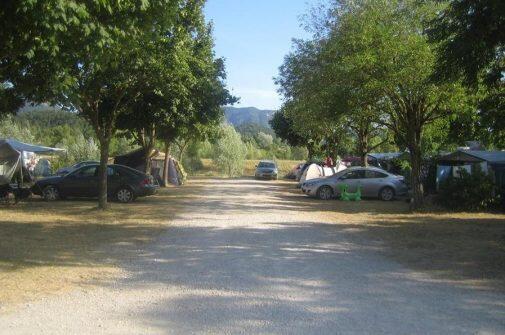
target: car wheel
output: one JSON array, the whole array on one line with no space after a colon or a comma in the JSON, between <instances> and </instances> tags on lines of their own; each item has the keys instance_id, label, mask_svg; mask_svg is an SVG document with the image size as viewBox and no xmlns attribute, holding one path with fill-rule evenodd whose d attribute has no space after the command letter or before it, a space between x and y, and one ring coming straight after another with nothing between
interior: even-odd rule
<instances>
[{"instance_id":1,"label":"car wheel","mask_svg":"<svg viewBox=\"0 0 505 335\"><path fill-rule=\"evenodd\" d=\"M385 187L380 191L379 196L379 198L384 201L390 201L394 199L395 194L394 190L390 187Z\"/></svg>"},{"instance_id":2,"label":"car wheel","mask_svg":"<svg viewBox=\"0 0 505 335\"><path fill-rule=\"evenodd\" d=\"M58 190L55 186L51 185L44 187L42 194L45 201L54 201L59 199L60 197L59 191Z\"/></svg>"},{"instance_id":3,"label":"car wheel","mask_svg":"<svg viewBox=\"0 0 505 335\"><path fill-rule=\"evenodd\" d=\"M331 187L327 186L323 186L319 188L317 192L318 198L322 200L330 200L333 196L333 191Z\"/></svg>"},{"instance_id":4,"label":"car wheel","mask_svg":"<svg viewBox=\"0 0 505 335\"><path fill-rule=\"evenodd\" d=\"M123 187L119 189L116 194L116 198L119 202L124 203L128 203L134 200L134 194L132 190L126 187Z\"/></svg>"}]
</instances>

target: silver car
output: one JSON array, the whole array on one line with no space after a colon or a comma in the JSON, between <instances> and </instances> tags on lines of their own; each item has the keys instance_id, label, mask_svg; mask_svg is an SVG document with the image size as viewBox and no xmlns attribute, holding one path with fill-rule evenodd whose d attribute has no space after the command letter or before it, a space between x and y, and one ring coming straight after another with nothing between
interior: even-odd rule
<instances>
[{"instance_id":1,"label":"silver car","mask_svg":"<svg viewBox=\"0 0 505 335\"><path fill-rule=\"evenodd\" d=\"M323 200L328 200L340 194L342 185L347 185L348 192L356 192L359 185L363 197L378 198L385 201L393 200L397 196L407 195L408 188L404 181L404 178L387 172L381 169L373 167L352 167L328 177L309 180L303 183L301 187L304 194L317 197Z\"/></svg>"},{"instance_id":2,"label":"silver car","mask_svg":"<svg viewBox=\"0 0 505 335\"><path fill-rule=\"evenodd\" d=\"M260 163L256 166L255 177L257 179L278 179L278 169L276 163L273 161L263 160L259 162Z\"/></svg>"}]
</instances>

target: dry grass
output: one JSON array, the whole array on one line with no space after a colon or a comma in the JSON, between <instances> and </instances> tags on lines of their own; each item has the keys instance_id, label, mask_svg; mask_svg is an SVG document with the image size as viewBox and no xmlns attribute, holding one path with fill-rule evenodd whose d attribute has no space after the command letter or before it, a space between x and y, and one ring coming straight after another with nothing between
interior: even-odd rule
<instances>
[{"instance_id":1,"label":"dry grass","mask_svg":"<svg viewBox=\"0 0 505 335\"><path fill-rule=\"evenodd\" d=\"M157 196L139 199L134 203L126 205L112 203L110 209L104 212L96 210L96 201L65 201L49 203L36 199L13 206L0 208L0 288L0 306L33 299L41 295L62 291L78 286L110 280L120 274L117 264L123 260L136 255L141 245L149 241L160 233L166 226L170 219L179 209L173 199L192 195L194 190L191 186L183 189L162 189Z\"/></svg>"},{"instance_id":2,"label":"dry grass","mask_svg":"<svg viewBox=\"0 0 505 335\"><path fill-rule=\"evenodd\" d=\"M431 209L421 213L410 213L407 203L402 201L384 202L373 200L366 200L359 202L345 202L337 200L326 202L308 198L300 194L298 190L291 189L287 199L297 203L301 211L320 211L343 232L362 239L363 243L385 254L389 257L420 273L430 274L433 278L481 288L505 290L505 214L493 213L457 213Z\"/></svg>"},{"instance_id":3,"label":"dry grass","mask_svg":"<svg viewBox=\"0 0 505 335\"><path fill-rule=\"evenodd\" d=\"M201 170L194 174L198 176L223 176L223 172L218 169L213 163L212 159L202 159L203 167ZM278 160L277 162L279 170L279 178L281 178L288 174L296 164L300 163L300 161L288 160ZM254 176L256 166L260 160L246 160L245 162L243 174L245 176Z\"/></svg>"}]
</instances>

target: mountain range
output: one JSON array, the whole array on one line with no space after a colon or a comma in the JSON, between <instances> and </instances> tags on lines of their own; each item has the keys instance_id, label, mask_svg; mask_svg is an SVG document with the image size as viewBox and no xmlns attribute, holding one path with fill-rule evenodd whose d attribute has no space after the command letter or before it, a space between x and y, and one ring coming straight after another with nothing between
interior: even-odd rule
<instances>
[{"instance_id":1,"label":"mountain range","mask_svg":"<svg viewBox=\"0 0 505 335\"><path fill-rule=\"evenodd\" d=\"M224 107L225 117L228 123L229 123L236 127L242 125L242 124L253 123L266 127L270 127L268 122L271 118L275 111L276 110L261 110L257 108L253 107L244 107L240 108L234 107Z\"/></svg>"}]
</instances>

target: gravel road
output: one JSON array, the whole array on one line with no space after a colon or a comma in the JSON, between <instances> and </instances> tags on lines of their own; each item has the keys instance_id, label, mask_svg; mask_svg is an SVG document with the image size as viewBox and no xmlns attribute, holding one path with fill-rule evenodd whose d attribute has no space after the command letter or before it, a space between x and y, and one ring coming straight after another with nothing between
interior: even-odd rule
<instances>
[{"instance_id":1,"label":"gravel road","mask_svg":"<svg viewBox=\"0 0 505 335\"><path fill-rule=\"evenodd\" d=\"M295 195L287 195L285 183L244 180L206 180L197 200L183 197L176 201L185 202L185 210L177 215L170 228L145 250L139 250L138 257L125 263L122 277L112 283L92 288L80 288L68 294L50 297L21 306L14 312L0 316L0 334L505 334L505 295L452 285L409 270L381 255L379 245L358 237L343 225L330 224L331 220L317 211L298 207Z\"/></svg>"}]
</instances>

